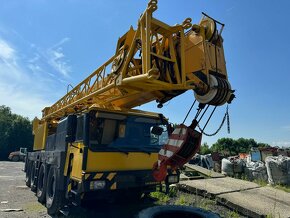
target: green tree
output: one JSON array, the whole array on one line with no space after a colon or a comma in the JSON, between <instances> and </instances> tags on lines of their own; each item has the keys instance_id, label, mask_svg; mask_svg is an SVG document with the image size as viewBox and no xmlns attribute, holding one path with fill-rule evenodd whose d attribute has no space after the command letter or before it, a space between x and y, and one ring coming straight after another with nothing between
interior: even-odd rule
<instances>
[{"instance_id":1,"label":"green tree","mask_svg":"<svg viewBox=\"0 0 290 218\"><path fill-rule=\"evenodd\" d=\"M6 106L2 105L0 108L0 160L6 160L10 152L14 151L19 150L20 147L27 147L30 151L32 148L33 141L32 130L32 125L29 119L16 114L12 113L10 108Z\"/></svg>"},{"instance_id":2,"label":"green tree","mask_svg":"<svg viewBox=\"0 0 290 218\"><path fill-rule=\"evenodd\" d=\"M226 155L235 155L237 152L237 144L235 140L231 138L220 138L222 139L218 139L218 141L212 145L211 150L212 148L212 151L218 152L222 153Z\"/></svg>"},{"instance_id":3,"label":"green tree","mask_svg":"<svg viewBox=\"0 0 290 218\"><path fill-rule=\"evenodd\" d=\"M244 138L240 138L236 140L231 138L220 138L222 139L218 139L218 141L212 145L211 150L214 151L222 153L226 155L236 155L240 153L248 153L252 147L269 147L270 145L266 143L258 143L253 139L252 138L248 139Z\"/></svg>"},{"instance_id":4,"label":"green tree","mask_svg":"<svg viewBox=\"0 0 290 218\"><path fill-rule=\"evenodd\" d=\"M270 147L272 146L266 143L258 143L258 147L261 148Z\"/></svg>"},{"instance_id":5,"label":"green tree","mask_svg":"<svg viewBox=\"0 0 290 218\"><path fill-rule=\"evenodd\" d=\"M253 139L252 138L248 139L243 138L239 138L237 141L237 147L238 145L239 149L237 149L238 153L248 153L252 147L258 147L258 146L257 142Z\"/></svg>"},{"instance_id":6,"label":"green tree","mask_svg":"<svg viewBox=\"0 0 290 218\"><path fill-rule=\"evenodd\" d=\"M208 144L206 142L204 143L200 146L200 154L204 155L205 154L210 154L211 152L211 150Z\"/></svg>"}]
</instances>

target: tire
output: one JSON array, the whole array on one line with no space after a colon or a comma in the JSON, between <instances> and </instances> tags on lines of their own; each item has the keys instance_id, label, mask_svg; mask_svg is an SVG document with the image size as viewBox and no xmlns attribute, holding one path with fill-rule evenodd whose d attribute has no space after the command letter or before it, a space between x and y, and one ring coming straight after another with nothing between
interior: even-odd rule
<instances>
[{"instance_id":1,"label":"tire","mask_svg":"<svg viewBox=\"0 0 290 218\"><path fill-rule=\"evenodd\" d=\"M25 182L27 187L31 187L31 177L30 173L31 173L32 162L28 161L26 168L26 175Z\"/></svg>"},{"instance_id":2,"label":"tire","mask_svg":"<svg viewBox=\"0 0 290 218\"><path fill-rule=\"evenodd\" d=\"M17 155L16 155L12 157L12 161L14 162L18 162L20 159L21 158Z\"/></svg>"},{"instance_id":3,"label":"tire","mask_svg":"<svg viewBox=\"0 0 290 218\"><path fill-rule=\"evenodd\" d=\"M20 156L20 161L25 162L25 156Z\"/></svg>"},{"instance_id":4,"label":"tire","mask_svg":"<svg viewBox=\"0 0 290 218\"><path fill-rule=\"evenodd\" d=\"M61 179L59 175L58 170L55 166L51 166L47 177L46 197L46 205L48 214L52 216L58 215L60 209L62 208L64 200L64 192L57 189L61 181L59 180Z\"/></svg>"},{"instance_id":5,"label":"tire","mask_svg":"<svg viewBox=\"0 0 290 218\"><path fill-rule=\"evenodd\" d=\"M37 185L36 195L40 203L44 203L46 199L46 195L47 179L47 165L43 163L44 164L41 164L39 171Z\"/></svg>"},{"instance_id":6,"label":"tire","mask_svg":"<svg viewBox=\"0 0 290 218\"><path fill-rule=\"evenodd\" d=\"M192 217L201 218L219 218L220 216L214 213L204 210L204 209L187 206L155 206L157 207L153 207L142 210L138 215L137 218L177 218L181 217L194 218Z\"/></svg>"},{"instance_id":7,"label":"tire","mask_svg":"<svg viewBox=\"0 0 290 218\"><path fill-rule=\"evenodd\" d=\"M30 177L30 187L33 192L37 191L36 190L35 178L36 164L33 160L32 163L30 170L31 168Z\"/></svg>"}]
</instances>

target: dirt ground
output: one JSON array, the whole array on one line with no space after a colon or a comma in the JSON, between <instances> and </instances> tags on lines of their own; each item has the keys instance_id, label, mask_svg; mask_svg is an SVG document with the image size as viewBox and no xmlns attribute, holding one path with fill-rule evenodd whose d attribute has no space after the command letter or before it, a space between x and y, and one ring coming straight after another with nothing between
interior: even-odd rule
<instances>
[{"instance_id":1,"label":"dirt ground","mask_svg":"<svg viewBox=\"0 0 290 218\"><path fill-rule=\"evenodd\" d=\"M49 217L44 206L38 202L34 192L30 191L30 189L25 186L25 174L22 170L25 164L21 162L8 162L4 161L0 163L0 217L3 218L19 217L24 218ZM124 201L113 204L98 202L92 202L82 207L78 207L73 209L68 217L93 217L108 218L115 217L126 218L135 217L141 210L152 206L174 204L189 205L203 208L214 212L221 215L223 217L239 217L239 215L222 206L214 204L216 203L199 196L176 192L178 193L173 197L165 199L163 197L158 199L148 198L143 199L139 202L127 202L125 198ZM5 209L11 209L11 211L5 211Z\"/></svg>"}]
</instances>

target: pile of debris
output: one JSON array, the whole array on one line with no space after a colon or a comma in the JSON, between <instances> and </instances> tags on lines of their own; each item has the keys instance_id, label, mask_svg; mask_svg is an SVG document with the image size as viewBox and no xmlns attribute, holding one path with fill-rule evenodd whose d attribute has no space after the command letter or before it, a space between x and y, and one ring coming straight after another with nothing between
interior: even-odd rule
<instances>
[{"instance_id":1,"label":"pile of debris","mask_svg":"<svg viewBox=\"0 0 290 218\"><path fill-rule=\"evenodd\" d=\"M285 156L280 155L278 156L268 156L265 161L266 161L266 165L268 177L268 180L269 184L274 185L278 184L281 185L290 185L290 158Z\"/></svg>"},{"instance_id":2,"label":"pile of debris","mask_svg":"<svg viewBox=\"0 0 290 218\"><path fill-rule=\"evenodd\" d=\"M223 173L225 175L230 176L234 176L239 175L239 177L244 178L251 181L255 180L258 181L263 181L267 182L272 185L290 185L290 150L272 147L258 149L256 148L251 149L250 154L243 153L236 156L227 157L223 157L217 153L202 155L196 154L190 162L191 164L195 164L208 169Z\"/></svg>"}]
</instances>

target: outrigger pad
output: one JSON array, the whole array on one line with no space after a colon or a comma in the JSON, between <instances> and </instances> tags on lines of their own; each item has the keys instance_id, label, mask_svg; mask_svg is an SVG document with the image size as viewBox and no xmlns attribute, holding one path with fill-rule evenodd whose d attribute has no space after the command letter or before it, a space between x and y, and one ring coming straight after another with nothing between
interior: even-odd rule
<instances>
[{"instance_id":1,"label":"outrigger pad","mask_svg":"<svg viewBox=\"0 0 290 218\"><path fill-rule=\"evenodd\" d=\"M184 125L183 124L178 125L170 136L166 144L160 149L158 156L158 161L154 164L153 169L153 175L156 181L164 181L167 175L167 166L170 166L174 170L181 167L191 159L198 151L200 147L202 135L201 133Z\"/></svg>"}]
</instances>

